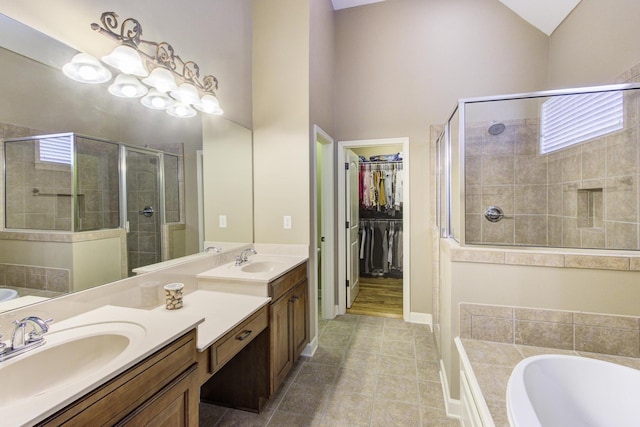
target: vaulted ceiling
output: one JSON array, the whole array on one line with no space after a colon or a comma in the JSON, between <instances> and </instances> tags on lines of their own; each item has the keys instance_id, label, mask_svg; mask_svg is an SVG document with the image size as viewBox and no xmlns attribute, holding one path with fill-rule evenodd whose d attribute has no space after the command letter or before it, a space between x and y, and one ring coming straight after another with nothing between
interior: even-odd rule
<instances>
[{"instance_id":1,"label":"vaulted ceiling","mask_svg":"<svg viewBox=\"0 0 640 427\"><path fill-rule=\"evenodd\" d=\"M511 9L521 17L544 33L550 35L562 22L581 0L498 0ZM334 10L337 10L354 7L380 2L386 0L332 0Z\"/></svg>"}]
</instances>

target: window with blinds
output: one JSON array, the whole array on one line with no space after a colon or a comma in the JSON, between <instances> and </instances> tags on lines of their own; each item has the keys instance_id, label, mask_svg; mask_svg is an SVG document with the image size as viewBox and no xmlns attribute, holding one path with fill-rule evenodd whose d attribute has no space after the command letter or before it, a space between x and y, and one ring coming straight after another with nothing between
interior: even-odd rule
<instances>
[{"instance_id":1,"label":"window with blinds","mask_svg":"<svg viewBox=\"0 0 640 427\"><path fill-rule=\"evenodd\" d=\"M39 162L48 163L53 163L65 165L72 165L72 147L70 135L61 135L59 136L46 137L38 140L38 150L37 154Z\"/></svg>"},{"instance_id":2,"label":"window with blinds","mask_svg":"<svg viewBox=\"0 0 640 427\"><path fill-rule=\"evenodd\" d=\"M540 148L541 154L549 153L601 136L623 129L623 91L616 91L560 96L554 97L544 102L541 107L541 127Z\"/></svg>"}]
</instances>

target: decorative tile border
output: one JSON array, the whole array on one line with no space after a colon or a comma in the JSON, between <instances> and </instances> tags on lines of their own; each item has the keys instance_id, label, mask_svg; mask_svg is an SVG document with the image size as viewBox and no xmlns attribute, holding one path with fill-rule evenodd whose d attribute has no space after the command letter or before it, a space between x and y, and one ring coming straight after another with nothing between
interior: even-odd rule
<instances>
[{"instance_id":1,"label":"decorative tile border","mask_svg":"<svg viewBox=\"0 0 640 427\"><path fill-rule=\"evenodd\" d=\"M509 248L463 247L451 239L442 239L441 250L450 257L452 262L462 262L496 264L542 267L594 269L625 271L640 271L640 255L632 254L618 251L612 254L574 252L568 249L561 252L555 251L546 251L542 249L519 250Z\"/></svg>"},{"instance_id":2,"label":"decorative tile border","mask_svg":"<svg viewBox=\"0 0 640 427\"><path fill-rule=\"evenodd\" d=\"M640 317L587 313L580 312L460 303L460 337L464 338L513 344L597 353L640 358Z\"/></svg>"}]
</instances>

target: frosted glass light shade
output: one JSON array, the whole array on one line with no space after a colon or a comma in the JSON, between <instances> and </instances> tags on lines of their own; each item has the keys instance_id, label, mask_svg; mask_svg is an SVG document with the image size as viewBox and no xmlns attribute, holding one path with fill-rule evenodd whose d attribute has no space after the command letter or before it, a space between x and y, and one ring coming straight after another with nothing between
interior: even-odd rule
<instances>
[{"instance_id":1,"label":"frosted glass light shade","mask_svg":"<svg viewBox=\"0 0 640 427\"><path fill-rule=\"evenodd\" d=\"M159 67L152 70L149 76L143 79L142 78L142 82L156 89L161 92L173 91L177 89L176 83L171 71L161 67Z\"/></svg>"},{"instance_id":2,"label":"frosted glass light shade","mask_svg":"<svg viewBox=\"0 0 640 427\"><path fill-rule=\"evenodd\" d=\"M197 114L195 110L189 105L181 102L176 102L173 106L169 107L166 111L170 116L181 118L187 118L195 116Z\"/></svg>"},{"instance_id":3,"label":"frosted glass light shade","mask_svg":"<svg viewBox=\"0 0 640 427\"><path fill-rule=\"evenodd\" d=\"M194 107L200 111L205 113L217 115L222 115L223 111L220 107L219 103L216 97L212 95L207 94L202 97L199 103L194 104Z\"/></svg>"},{"instance_id":4,"label":"frosted glass light shade","mask_svg":"<svg viewBox=\"0 0 640 427\"><path fill-rule=\"evenodd\" d=\"M170 107L175 103L174 99L165 93L161 92L153 87L145 96L141 98L141 103L146 107L151 109L160 110L164 110Z\"/></svg>"},{"instance_id":5,"label":"frosted glass light shade","mask_svg":"<svg viewBox=\"0 0 640 427\"><path fill-rule=\"evenodd\" d=\"M106 82L110 80L112 76L111 72L105 67L94 57L85 53L78 53L72 58L70 62L64 65L62 69L63 73L68 77L78 82L93 84L98 84Z\"/></svg>"},{"instance_id":6,"label":"frosted glass light shade","mask_svg":"<svg viewBox=\"0 0 640 427\"><path fill-rule=\"evenodd\" d=\"M122 45L115 48L110 55L102 57L102 60L109 65L117 69L123 73L143 77L147 76L148 73L144 67L142 60L138 52L131 47Z\"/></svg>"},{"instance_id":7,"label":"frosted glass light shade","mask_svg":"<svg viewBox=\"0 0 640 427\"><path fill-rule=\"evenodd\" d=\"M200 103L200 98L196 87L191 84L183 83L175 90L170 93L173 98L185 104L191 104L191 105Z\"/></svg>"},{"instance_id":8,"label":"frosted glass light shade","mask_svg":"<svg viewBox=\"0 0 640 427\"><path fill-rule=\"evenodd\" d=\"M147 94L148 88L139 82L135 77L124 74L119 74L114 81L114 83L109 86L108 91L113 95L126 98L137 98Z\"/></svg>"}]
</instances>

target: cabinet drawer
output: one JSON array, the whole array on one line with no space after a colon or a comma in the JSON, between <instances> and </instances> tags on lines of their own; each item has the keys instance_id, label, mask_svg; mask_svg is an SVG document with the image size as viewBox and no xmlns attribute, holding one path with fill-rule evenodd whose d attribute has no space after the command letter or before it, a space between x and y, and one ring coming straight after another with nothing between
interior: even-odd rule
<instances>
[{"instance_id":1,"label":"cabinet drawer","mask_svg":"<svg viewBox=\"0 0 640 427\"><path fill-rule=\"evenodd\" d=\"M215 344L211 347L211 374L217 371L265 329L268 327L268 307L265 306L231 331L228 333Z\"/></svg>"},{"instance_id":2,"label":"cabinet drawer","mask_svg":"<svg viewBox=\"0 0 640 427\"><path fill-rule=\"evenodd\" d=\"M272 299L272 303L276 301L283 295L296 285L307 278L307 266L305 262L281 277L269 283L269 295Z\"/></svg>"}]
</instances>

